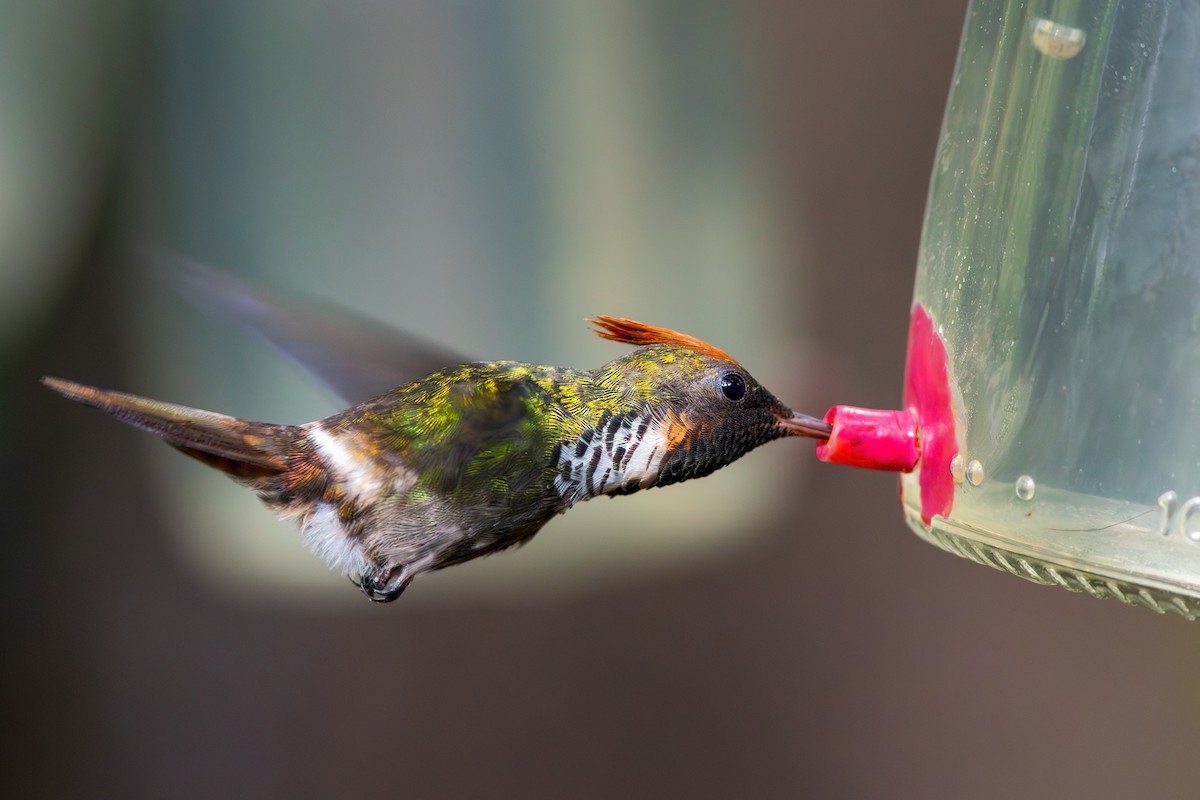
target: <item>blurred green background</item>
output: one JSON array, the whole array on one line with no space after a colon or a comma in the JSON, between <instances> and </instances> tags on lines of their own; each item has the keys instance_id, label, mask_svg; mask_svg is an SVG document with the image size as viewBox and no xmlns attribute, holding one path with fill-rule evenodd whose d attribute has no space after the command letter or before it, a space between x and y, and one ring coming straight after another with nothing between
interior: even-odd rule
<instances>
[{"instance_id":1,"label":"blurred green background","mask_svg":"<svg viewBox=\"0 0 1200 800\"><path fill-rule=\"evenodd\" d=\"M732 351L786 402L815 415L836 402L888 408L899 400L907 319L925 191L965 6L948 0L810 4L765 0L494 2L56 0L0 3L0 383L4 482L12 501L1 525L0 794L6 797L337 797L363 793L425 797L1168 797L1194 794L1191 744L1200 732L1197 629L1181 620L1024 583L944 554L916 540L901 522L894 477L814 464L809 443L780 442L703 481L584 507L553 523L526 549L420 580L398 604L373 606L317 562L245 492L144 436L48 394L35 380L48 373L245 416L299 423L334 411L335 401L247 336L190 308L135 257L149 243L207 262L266 287L327 298L480 356L594 366L621 352L585 332L584 315L611 312L686 330Z\"/></svg>"}]
</instances>

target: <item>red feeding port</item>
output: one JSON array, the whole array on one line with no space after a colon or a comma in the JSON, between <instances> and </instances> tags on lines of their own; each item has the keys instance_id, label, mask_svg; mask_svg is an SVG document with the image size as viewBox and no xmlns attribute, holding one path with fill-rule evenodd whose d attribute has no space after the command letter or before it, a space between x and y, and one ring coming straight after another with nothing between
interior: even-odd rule
<instances>
[{"instance_id":1,"label":"red feeding port","mask_svg":"<svg viewBox=\"0 0 1200 800\"><path fill-rule=\"evenodd\" d=\"M817 445L817 456L822 461L869 469L910 472L920 464L919 481L922 519L928 525L934 515L948 516L953 503L954 487L950 463L958 451L946 348L924 307L915 302L912 311L908 346L903 410L881 410L844 406L832 407L824 418L833 427L829 439Z\"/></svg>"},{"instance_id":2,"label":"red feeding port","mask_svg":"<svg viewBox=\"0 0 1200 800\"><path fill-rule=\"evenodd\" d=\"M829 439L817 445L817 457L823 461L870 469L910 472L920 459L916 417L910 411L869 409L850 406L834 406L823 418L833 426Z\"/></svg>"}]
</instances>

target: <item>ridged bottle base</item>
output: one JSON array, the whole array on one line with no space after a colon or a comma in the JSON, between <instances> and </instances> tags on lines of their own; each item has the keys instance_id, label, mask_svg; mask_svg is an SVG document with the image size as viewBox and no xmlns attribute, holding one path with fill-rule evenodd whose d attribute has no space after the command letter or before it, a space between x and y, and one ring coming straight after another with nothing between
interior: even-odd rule
<instances>
[{"instance_id":1,"label":"ridged bottle base","mask_svg":"<svg viewBox=\"0 0 1200 800\"><path fill-rule=\"evenodd\" d=\"M1200 615L1200 598L1173 592L1162 588L1147 586L1061 564L980 541L942 526L943 520L936 518L933 526L925 526L916 510L905 508L908 525L922 538L949 552L1041 585L1058 586L1073 592L1083 592L1100 599L1113 598L1130 605L1144 607L1159 613L1173 612L1189 620L1196 620Z\"/></svg>"}]
</instances>

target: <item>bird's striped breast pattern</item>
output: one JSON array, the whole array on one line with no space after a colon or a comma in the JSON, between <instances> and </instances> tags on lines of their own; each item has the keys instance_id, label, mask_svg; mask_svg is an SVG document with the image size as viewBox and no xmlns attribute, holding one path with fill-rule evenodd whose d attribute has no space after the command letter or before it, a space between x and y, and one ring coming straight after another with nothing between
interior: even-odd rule
<instances>
[{"instance_id":1,"label":"bird's striped breast pattern","mask_svg":"<svg viewBox=\"0 0 1200 800\"><path fill-rule=\"evenodd\" d=\"M556 447L552 459L552 465L557 472L554 486L567 505L603 494L627 494L654 485L663 464L676 443L670 440L671 421L644 410L612 414L606 412L595 426L587 429L574 441L565 442Z\"/></svg>"}]
</instances>

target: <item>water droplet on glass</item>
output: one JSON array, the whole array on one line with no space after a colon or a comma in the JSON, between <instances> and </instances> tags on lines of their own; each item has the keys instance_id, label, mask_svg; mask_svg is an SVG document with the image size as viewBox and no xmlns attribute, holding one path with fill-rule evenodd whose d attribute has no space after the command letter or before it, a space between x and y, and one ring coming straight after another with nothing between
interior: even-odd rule
<instances>
[{"instance_id":1,"label":"water droplet on glass","mask_svg":"<svg viewBox=\"0 0 1200 800\"><path fill-rule=\"evenodd\" d=\"M1015 487L1015 492L1017 497L1023 501L1029 501L1033 499L1035 493L1036 487L1034 479L1028 475L1022 475L1016 480Z\"/></svg>"},{"instance_id":2,"label":"water droplet on glass","mask_svg":"<svg viewBox=\"0 0 1200 800\"><path fill-rule=\"evenodd\" d=\"M983 466L980 461L972 459L966 466L965 476L968 482L974 486L978 486L983 482L985 475Z\"/></svg>"},{"instance_id":3,"label":"water droplet on glass","mask_svg":"<svg viewBox=\"0 0 1200 800\"><path fill-rule=\"evenodd\" d=\"M1086 34L1084 30L1039 17L1034 23L1032 33L1032 41L1036 49L1047 57L1058 60L1065 60L1077 56L1082 50L1086 42Z\"/></svg>"},{"instance_id":4,"label":"water droplet on glass","mask_svg":"<svg viewBox=\"0 0 1200 800\"><path fill-rule=\"evenodd\" d=\"M964 481L966 468L964 460L961 455L955 455L950 462L950 469L954 482L960 484Z\"/></svg>"}]
</instances>

